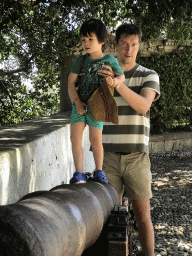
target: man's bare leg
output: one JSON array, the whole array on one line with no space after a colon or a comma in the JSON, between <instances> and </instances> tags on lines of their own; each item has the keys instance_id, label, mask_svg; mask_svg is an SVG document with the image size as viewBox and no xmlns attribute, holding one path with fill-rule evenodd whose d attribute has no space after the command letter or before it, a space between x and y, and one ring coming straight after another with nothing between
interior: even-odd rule
<instances>
[{"instance_id":1,"label":"man's bare leg","mask_svg":"<svg viewBox=\"0 0 192 256\"><path fill-rule=\"evenodd\" d=\"M143 251L145 252L146 256L154 256L154 232L153 225L151 220L150 207L150 200L132 200L132 204L134 213L137 221L139 234L139 239L142 246Z\"/></svg>"}]
</instances>

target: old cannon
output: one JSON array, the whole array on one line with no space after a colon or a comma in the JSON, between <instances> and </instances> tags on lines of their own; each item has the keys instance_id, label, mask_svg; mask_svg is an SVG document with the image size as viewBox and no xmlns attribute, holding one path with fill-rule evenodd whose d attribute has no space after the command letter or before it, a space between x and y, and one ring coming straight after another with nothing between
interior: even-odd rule
<instances>
[{"instance_id":1,"label":"old cannon","mask_svg":"<svg viewBox=\"0 0 192 256\"><path fill-rule=\"evenodd\" d=\"M117 193L113 186L109 184L104 185L96 182L88 182L84 184L70 185L61 185L51 189L50 191L40 191L28 194L14 204L3 206L0 207L0 256L78 256L82 255L83 251L95 243L101 233L102 229L115 205L119 204L119 198Z\"/></svg>"}]
</instances>

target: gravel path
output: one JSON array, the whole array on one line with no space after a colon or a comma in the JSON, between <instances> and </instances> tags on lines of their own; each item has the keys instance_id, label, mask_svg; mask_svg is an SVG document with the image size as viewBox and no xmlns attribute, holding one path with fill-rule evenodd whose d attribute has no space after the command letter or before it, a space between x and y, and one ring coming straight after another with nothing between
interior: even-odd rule
<instances>
[{"instance_id":1,"label":"gravel path","mask_svg":"<svg viewBox=\"0 0 192 256\"><path fill-rule=\"evenodd\" d=\"M151 211L155 234L155 248L156 256L166 255L183 256L187 256L192 255L192 152L173 152L170 154L152 154L150 155L153 178L152 188L153 192L153 197L151 200ZM139 244L137 241L137 233L135 231L132 236L138 248Z\"/></svg>"}]
</instances>

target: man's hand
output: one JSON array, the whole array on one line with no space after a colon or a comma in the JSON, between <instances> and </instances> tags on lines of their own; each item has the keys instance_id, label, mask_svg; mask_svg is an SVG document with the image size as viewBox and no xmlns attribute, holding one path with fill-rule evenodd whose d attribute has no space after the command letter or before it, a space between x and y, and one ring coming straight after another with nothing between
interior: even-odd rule
<instances>
[{"instance_id":1,"label":"man's hand","mask_svg":"<svg viewBox=\"0 0 192 256\"><path fill-rule=\"evenodd\" d=\"M100 76L105 78L106 77L110 76L112 78L116 77L115 76L115 74L110 66L106 65L102 65L102 67L106 68L108 70L100 70L98 71L98 75L100 75Z\"/></svg>"},{"instance_id":2,"label":"man's hand","mask_svg":"<svg viewBox=\"0 0 192 256\"><path fill-rule=\"evenodd\" d=\"M86 108L84 107L87 107L87 104L79 100L76 104L77 113L81 115L85 114L86 112Z\"/></svg>"}]
</instances>

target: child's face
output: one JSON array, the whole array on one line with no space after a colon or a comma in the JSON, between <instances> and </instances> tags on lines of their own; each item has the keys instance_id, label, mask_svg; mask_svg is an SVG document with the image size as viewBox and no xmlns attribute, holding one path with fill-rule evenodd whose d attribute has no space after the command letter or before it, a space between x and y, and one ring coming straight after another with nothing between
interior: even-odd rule
<instances>
[{"instance_id":1,"label":"child's face","mask_svg":"<svg viewBox=\"0 0 192 256\"><path fill-rule=\"evenodd\" d=\"M102 53L102 45L105 43L101 43L99 42L95 33L91 33L90 35L87 34L86 38L85 36L81 36L81 37L82 46L84 50L85 51L91 55L93 54L97 54Z\"/></svg>"}]
</instances>

